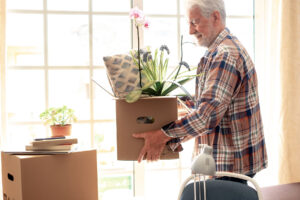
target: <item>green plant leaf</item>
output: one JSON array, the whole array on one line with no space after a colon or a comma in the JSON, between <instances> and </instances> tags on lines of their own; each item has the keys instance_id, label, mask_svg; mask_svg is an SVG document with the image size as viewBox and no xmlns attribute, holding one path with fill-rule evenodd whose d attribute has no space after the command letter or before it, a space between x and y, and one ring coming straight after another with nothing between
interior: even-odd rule
<instances>
[{"instance_id":1,"label":"green plant leaf","mask_svg":"<svg viewBox=\"0 0 300 200\"><path fill-rule=\"evenodd\" d=\"M156 91L156 95L158 96L162 96L162 92L165 82L161 82L157 81L158 82L155 82Z\"/></svg>"},{"instance_id":2,"label":"green plant leaf","mask_svg":"<svg viewBox=\"0 0 300 200\"><path fill-rule=\"evenodd\" d=\"M168 71L169 59L167 54L164 54L163 50L159 49L156 49L153 51L150 50L150 46L147 49L147 54L144 59L141 60L142 77L142 88L138 90L133 91L126 96L126 102L134 102L139 99L142 94L145 94L151 96L163 96L170 95L168 94L179 87L186 93L189 92L181 86L190 80L198 76L193 74L194 72L181 67L182 63L182 56L180 64L173 69L170 74L167 74ZM137 51L131 50L131 55L135 64L138 65L138 61L136 57L134 57Z\"/></svg>"},{"instance_id":3,"label":"green plant leaf","mask_svg":"<svg viewBox=\"0 0 300 200\"><path fill-rule=\"evenodd\" d=\"M149 80L155 80L155 73L151 70L150 63L146 62L148 63L143 63L143 72L148 79Z\"/></svg>"},{"instance_id":4,"label":"green plant leaf","mask_svg":"<svg viewBox=\"0 0 300 200\"><path fill-rule=\"evenodd\" d=\"M164 63L163 70L163 80L165 78L167 71L169 59L167 58L166 58Z\"/></svg>"},{"instance_id":5,"label":"green plant leaf","mask_svg":"<svg viewBox=\"0 0 300 200\"><path fill-rule=\"evenodd\" d=\"M142 93L142 94L146 94L150 96L156 96L156 91L154 89L150 88L147 88L143 90Z\"/></svg>"},{"instance_id":6,"label":"green plant leaf","mask_svg":"<svg viewBox=\"0 0 300 200\"><path fill-rule=\"evenodd\" d=\"M162 74L163 70L163 63L164 55L164 51L161 51L160 55L159 66L159 71L158 69L159 76L158 80L161 81L163 80L163 72Z\"/></svg>"},{"instance_id":7,"label":"green plant leaf","mask_svg":"<svg viewBox=\"0 0 300 200\"><path fill-rule=\"evenodd\" d=\"M74 113L74 110L71 109L66 106L61 106L63 107L53 108L49 108L40 114L40 119L44 121L45 124L54 125L61 125L70 124L77 121L77 119Z\"/></svg>"},{"instance_id":8,"label":"green plant leaf","mask_svg":"<svg viewBox=\"0 0 300 200\"><path fill-rule=\"evenodd\" d=\"M142 90L144 90L152 86L155 82L156 81L148 81L142 88Z\"/></svg>"},{"instance_id":9,"label":"green plant leaf","mask_svg":"<svg viewBox=\"0 0 300 200\"><path fill-rule=\"evenodd\" d=\"M166 96L174 90L178 88L179 86L173 83L167 88L167 89L162 92L162 96ZM178 84L182 85L191 80L192 79L194 78L187 78L179 81L178 80Z\"/></svg>"},{"instance_id":10,"label":"green plant leaf","mask_svg":"<svg viewBox=\"0 0 300 200\"><path fill-rule=\"evenodd\" d=\"M131 92L127 95L125 100L127 101L125 102L132 103L133 103L137 101L140 97L142 93L142 90L140 89L138 90L131 91Z\"/></svg>"}]
</instances>

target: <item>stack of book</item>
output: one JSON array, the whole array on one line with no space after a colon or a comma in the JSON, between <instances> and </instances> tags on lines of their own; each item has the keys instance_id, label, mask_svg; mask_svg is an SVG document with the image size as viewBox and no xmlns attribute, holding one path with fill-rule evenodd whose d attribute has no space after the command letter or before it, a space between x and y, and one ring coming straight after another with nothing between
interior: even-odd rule
<instances>
[{"instance_id":1,"label":"stack of book","mask_svg":"<svg viewBox=\"0 0 300 200\"><path fill-rule=\"evenodd\" d=\"M74 145L78 143L78 142L77 138L63 137L54 137L50 138L38 138L33 140L30 144L25 146L26 151L38 151L57 152L66 152L70 151L74 149Z\"/></svg>"}]
</instances>

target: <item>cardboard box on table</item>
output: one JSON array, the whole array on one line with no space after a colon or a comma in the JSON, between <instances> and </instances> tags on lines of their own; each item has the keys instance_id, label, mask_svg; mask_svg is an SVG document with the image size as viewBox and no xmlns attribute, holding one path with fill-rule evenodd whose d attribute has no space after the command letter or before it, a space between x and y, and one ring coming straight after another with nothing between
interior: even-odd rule
<instances>
[{"instance_id":1,"label":"cardboard box on table","mask_svg":"<svg viewBox=\"0 0 300 200\"><path fill-rule=\"evenodd\" d=\"M67 154L53 155L13 155L3 152L1 153L2 165L3 200L83 200L98 200L97 171L96 150L88 150L86 151L71 152Z\"/></svg>"},{"instance_id":2,"label":"cardboard box on table","mask_svg":"<svg viewBox=\"0 0 300 200\"><path fill-rule=\"evenodd\" d=\"M137 101L133 103L128 103L123 99L116 99L116 113L117 135L117 160L137 160L139 154L144 144L144 140L132 137L132 133L138 133L153 130L159 129L163 126L173 121L177 120L178 115L177 106L177 98L164 96L165 97L152 97L142 98ZM171 151L166 145L166 147L161 155L160 159L175 159L179 158L179 153Z\"/></svg>"}]
</instances>

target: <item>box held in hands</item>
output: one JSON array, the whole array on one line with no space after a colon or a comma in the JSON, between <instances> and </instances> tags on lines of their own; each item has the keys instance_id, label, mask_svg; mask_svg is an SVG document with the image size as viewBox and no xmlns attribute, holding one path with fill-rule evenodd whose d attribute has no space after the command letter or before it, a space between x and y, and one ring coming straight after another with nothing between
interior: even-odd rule
<instances>
[{"instance_id":1,"label":"box held in hands","mask_svg":"<svg viewBox=\"0 0 300 200\"><path fill-rule=\"evenodd\" d=\"M153 130L159 129L163 126L173 121L177 120L178 115L177 108L177 97L164 96L162 97L153 97L141 98L137 101L133 103L128 103L123 99L116 99L116 113L117 135L117 160L137 160L139 154L144 144L144 140L135 138L131 135L134 133L138 133ZM160 159L175 159L179 158L179 153L171 151L167 145L161 155Z\"/></svg>"}]
</instances>

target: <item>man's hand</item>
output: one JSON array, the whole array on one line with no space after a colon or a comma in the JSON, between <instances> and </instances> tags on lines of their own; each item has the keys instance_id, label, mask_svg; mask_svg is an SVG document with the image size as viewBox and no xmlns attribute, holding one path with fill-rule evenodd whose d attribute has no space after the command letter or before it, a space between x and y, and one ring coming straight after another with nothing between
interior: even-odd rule
<instances>
[{"instance_id":1,"label":"man's hand","mask_svg":"<svg viewBox=\"0 0 300 200\"><path fill-rule=\"evenodd\" d=\"M152 131L146 132L133 134L133 137L138 138L143 138L145 141L144 145L140 153L138 158L138 162L140 162L144 159L142 158L146 158L147 161L154 161L159 160L161 154L167 142L173 138L167 136L162 130L154 130L156 131Z\"/></svg>"}]
</instances>

